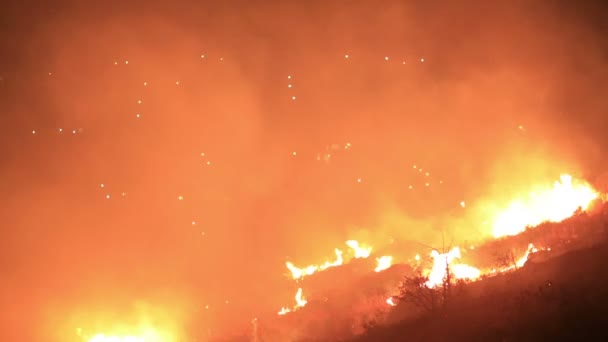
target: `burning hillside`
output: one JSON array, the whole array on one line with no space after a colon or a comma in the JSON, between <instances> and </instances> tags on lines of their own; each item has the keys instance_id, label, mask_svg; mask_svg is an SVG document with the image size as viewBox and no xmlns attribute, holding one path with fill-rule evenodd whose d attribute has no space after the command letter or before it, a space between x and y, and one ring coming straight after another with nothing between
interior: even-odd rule
<instances>
[{"instance_id":1,"label":"burning hillside","mask_svg":"<svg viewBox=\"0 0 608 342\"><path fill-rule=\"evenodd\" d=\"M302 287L298 288L295 298L295 305L291 308L283 306L278 315L295 314L299 309L304 309L301 314L307 316L305 306L310 302L333 312L334 318L342 316L341 320L358 319L350 316L374 315L398 304L399 285L404 276L420 274L426 282L421 285L430 288L446 286L444 282L455 282L459 281L472 282L499 274L516 270L524 266L531 257L540 251L551 251L551 244L544 240L536 238L527 241L525 249L518 252L509 248L509 254L491 256L490 261L483 253L486 245L510 245L519 239L519 235L524 236L528 227L544 237L555 232L550 229L544 229L543 223L567 221L577 213L583 213L590 208L593 201L599 198L599 193L586 183L574 180L568 175L564 175L550 187L537 187L528 200L514 200L495 220L493 235L504 238L486 242L479 246L454 246L444 250L430 248L426 255L417 254L413 257L386 255L375 255L374 248L351 239L345 243L350 249L346 253L341 249L335 248L336 260L299 268L290 262L286 263L293 279L309 293L315 294L304 300ZM354 313L347 308L361 301L367 302L364 312ZM406 261L405 268L393 264L393 258ZM266 324L279 325L284 323L271 320ZM337 304L341 309L330 308L341 301L348 304ZM327 273L325 280L315 282L316 277L320 279ZM378 297L375 304L369 299ZM297 324L312 324L303 322L299 319ZM467 259L471 263L462 263ZM351 271L343 273L342 269ZM338 286L337 278L342 285ZM314 331L319 332L318 326Z\"/></svg>"}]
</instances>

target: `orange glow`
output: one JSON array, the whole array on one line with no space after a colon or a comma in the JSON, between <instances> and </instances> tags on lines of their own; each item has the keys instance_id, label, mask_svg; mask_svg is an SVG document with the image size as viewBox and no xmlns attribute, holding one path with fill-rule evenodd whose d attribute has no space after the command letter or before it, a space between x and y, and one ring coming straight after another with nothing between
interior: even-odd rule
<instances>
[{"instance_id":1,"label":"orange glow","mask_svg":"<svg viewBox=\"0 0 608 342\"><path fill-rule=\"evenodd\" d=\"M377 262L377 267L375 268L375 272L380 272L387 269L391 266L392 262L392 256L383 256L379 258L376 258Z\"/></svg>"},{"instance_id":2,"label":"orange glow","mask_svg":"<svg viewBox=\"0 0 608 342\"><path fill-rule=\"evenodd\" d=\"M494 237L498 237L515 235L523 231L529 226L534 226L548 221L553 222L559 222L571 216L579 207L586 210L592 201L598 198L598 194L590 185L585 182L579 181L573 181L572 176L565 174L560 176L560 181L556 181L552 188L542 188L530 193L529 198L512 201L507 208L496 217L493 224L493 233Z\"/></svg>"}]
</instances>

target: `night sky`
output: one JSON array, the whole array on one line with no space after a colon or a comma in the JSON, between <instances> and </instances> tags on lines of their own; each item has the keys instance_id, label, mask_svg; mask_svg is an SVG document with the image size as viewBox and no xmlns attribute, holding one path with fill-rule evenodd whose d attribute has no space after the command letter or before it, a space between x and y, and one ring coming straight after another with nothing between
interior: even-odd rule
<instances>
[{"instance_id":1,"label":"night sky","mask_svg":"<svg viewBox=\"0 0 608 342\"><path fill-rule=\"evenodd\" d=\"M294 286L286 276L285 260L306 264L332 257L333 248L352 238L380 247L393 239L433 242L445 228L457 241L489 233L479 226L479 214L465 211L458 203L506 199L517 186L559 177L561 171L592 181L607 171L608 89L608 12L595 1L240 1L152 2L18 2L0 7L0 190L2 194L0 254L0 339L7 341L58 341L93 317L129 314L135 301L177 318L188 329L220 329L291 302Z\"/></svg>"}]
</instances>

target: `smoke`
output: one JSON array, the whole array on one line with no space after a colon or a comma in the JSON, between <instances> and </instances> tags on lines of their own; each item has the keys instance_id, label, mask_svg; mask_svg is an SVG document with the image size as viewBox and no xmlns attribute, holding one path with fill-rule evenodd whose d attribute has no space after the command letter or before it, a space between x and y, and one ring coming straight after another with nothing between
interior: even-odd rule
<instances>
[{"instance_id":1,"label":"smoke","mask_svg":"<svg viewBox=\"0 0 608 342\"><path fill-rule=\"evenodd\" d=\"M383 4L268 3L230 2L214 5L194 3L167 6L159 2L117 7L65 3L28 9L17 6L7 9L5 16L13 16L3 37L0 87L6 132L2 137L4 159L2 191L8 197L2 209L4 243L0 260L6 271L2 301L17 314L5 331L37 331L42 337L55 334L47 316L56 321L105 302L108 310L139 301L153 302L155 307L178 307L180 324L192 324L198 332L239 321L247 324L256 313L282 307L286 285L284 261L306 264L331 258L333 249L352 237L380 247L398 239L436 245L441 239L460 240L491 233L480 224L481 217L468 215L459 203L503 202L532 183L556 180L563 171L591 179L604 171L607 75L604 28L598 5L566 2L457 3L429 1L419 4L388 1ZM85 317L55 326L88 324ZM46 314L28 314L41 307Z\"/></svg>"}]
</instances>

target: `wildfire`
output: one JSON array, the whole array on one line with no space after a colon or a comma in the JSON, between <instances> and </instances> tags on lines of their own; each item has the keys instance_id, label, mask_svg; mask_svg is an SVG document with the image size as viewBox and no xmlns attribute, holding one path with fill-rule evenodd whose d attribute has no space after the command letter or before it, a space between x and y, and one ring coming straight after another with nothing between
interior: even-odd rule
<instances>
[{"instance_id":1,"label":"wildfire","mask_svg":"<svg viewBox=\"0 0 608 342\"><path fill-rule=\"evenodd\" d=\"M303 297L303 293L302 288L298 288L297 292L295 296L296 305L291 309L284 307L278 312L278 315L284 315L291 312L295 311L302 307L303 307L307 304L307 300Z\"/></svg>"},{"instance_id":2,"label":"wildfire","mask_svg":"<svg viewBox=\"0 0 608 342\"><path fill-rule=\"evenodd\" d=\"M387 269L391 266L392 262L392 256L383 256L379 258L376 258L377 262L377 267L375 268L375 272L380 272Z\"/></svg>"},{"instance_id":3,"label":"wildfire","mask_svg":"<svg viewBox=\"0 0 608 342\"><path fill-rule=\"evenodd\" d=\"M474 280L480 277L481 273L479 269L465 264L452 264L453 261L461 258L460 250L458 246L446 253L440 254L438 251L434 250L430 253L433 260L433 266L427 273L428 280L425 285L430 288L443 284L444 280L446 277L447 273L446 269L448 265L452 273L452 277L455 279L465 279Z\"/></svg>"},{"instance_id":4,"label":"wildfire","mask_svg":"<svg viewBox=\"0 0 608 342\"><path fill-rule=\"evenodd\" d=\"M572 176L565 174L560 176L560 181L556 181L552 188L545 189L531 193L527 200L518 200L511 202L507 209L498 215L494 221L493 226L493 234L495 238L506 236L516 235L523 231L529 226L535 226L547 221L554 222L559 222L573 215L577 209L586 210L593 200L598 198L598 194L588 183L582 182L573 182Z\"/></svg>"},{"instance_id":5,"label":"wildfire","mask_svg":"<svg viewBox=\"0 0 608 342\"><path fill-rule=\"evenodd\" d=\"M516 235L524 231L528 226L534 226L547 221L558 222L570 217L579 209L586 210L592 202L598 198L599 194L587 183L573 180L570 175L565 174L560 176L560 180L555 182L553 186L531 192L528 199L512 201L507 208L496 216L492 224L494 238ZM459 247L455 247L445 253L441 253L434 249L431 254L433 262L431 267L423 270L423 274L428 278L425 286L432 288L443 285L449 269L451 280L462 280L476 281L483 275L481 270L473 266L457 262L461 257L461 251ZM296 267L293 263L287 261L286 266L291 272L293 279L297 280L328 268L343 265L345 261L342 250L335 248L335 260L316 265L311 265L301 268ZM494 274L498 272L507 272L524 266L531 254L538 252L539 248L530 243L525 253L521 258L512 261L512 265L498 269L484 271L484 274ZM372 247L362 244L355 240L349 240L345 243L353 252L348 254L348 258L368 258L372 253ZM301 287L295 295L296 304L292 308L284 307L277 314L282 315L293 312L306 305L307 301L303 296ZM376 256L376 263L375 272L381 272L391 267L393 260L393 256ZM393 296L386 298L386 304L390 306L397 306ZM415 262L419 267L421 263L421 255L415 254ZM459 204L465 209L466 205L463 201ZM105 342L106 340L96 340L91 342ZM118 342L123 342L123 340L111 340ZM141 340L124 340L130 342ZM476 248L470 246L471 251Z\"/></svg>"}]
</instances>

